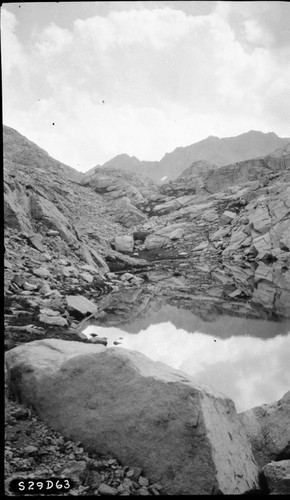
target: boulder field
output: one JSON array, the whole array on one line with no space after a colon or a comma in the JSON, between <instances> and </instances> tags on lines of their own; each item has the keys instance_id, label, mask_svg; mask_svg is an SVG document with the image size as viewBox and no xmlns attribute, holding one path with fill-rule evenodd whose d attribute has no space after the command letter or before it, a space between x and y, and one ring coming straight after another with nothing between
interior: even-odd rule
<instances>
[{"instance_id":1,"label":"boulder field","mask_svg":"<svg viewBox=\"0 0 290 500\"><path fill-rule=\"evenodd\" d=\"M142 468L149 478L164 485L166 494L241 494L258 487L258 471L247 435L231 400L211 389L197 385L188 375L161 363L154 362L142 354L128 350L50 339L23 344L6 353L6 363L9 393L12 397L33 408L44 421L67 438L77 441L103 455L112 454L120 461Z\"/></svg>"}]
</instances>

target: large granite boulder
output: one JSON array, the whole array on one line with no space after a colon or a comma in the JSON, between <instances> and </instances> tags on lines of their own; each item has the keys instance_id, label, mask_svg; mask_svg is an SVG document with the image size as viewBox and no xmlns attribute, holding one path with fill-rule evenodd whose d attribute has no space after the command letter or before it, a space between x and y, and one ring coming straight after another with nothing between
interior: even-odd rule
<instances>
[{"instance_id":1,"label":"large granite boulder","mask_svg":"<svg viewBox=\"0 0 290 500\"><path fill-rule=\"evenodd\" d=\"M80 246L78 252L80 259L90 266L97 269L100 274L104 274L104 273L109 271L109 268L102 256L95 250L91 247L84 243L80 243Z\"/></svg>"},{"instance_id":2,"label":"large granite boulder","mask_svg":"<svg viewBox=\"0 0 290 500\"><path fill-rule=\"evenodd\" d=\"M68 310L74 313L80 314L84 316L90 313L91 314L96 313L98 310L98 306L93 302L89 300L85 297L80 295L68 295L67 294L66 299Z\"/></svg>"},{"instance_id":3,"label":"large granite boulder","mask_svg":"<svg viewBox=\"0 0 290 500\"><path fill-rule=\"evenodd\" d=\"M279 401L269 404L265 404L246 411L240 414L241 419L246 429L251 442L255 459L261 468L272 460L290 458L290 390Z\"/></svg>"},{"instance_id":4,"label":"large granite boulder","mask_svg":"<svg viewBox=\"0 0 290 500\"><path fill-rule=\"evenodd\" d=\"M145 249L150 250L164 247L166 245L172 243L172 240L179 239L182 237L188 227L188 223L184 222L179 222L177 223L169 224L163 227L157 227L154 231L146 237L145 242Z\"/></svg>"},{"instance_id":5,"label":"large granite boulder","mask_svg":"<svg viewBox=\"0 0 290 500\"><path fill-rule=\"evenodd\" d=\"M34 408L40 417L52 427L70 439L82 442L84 446L103 454L111 454L124 463L142 468L146 476L163 484L167 494L240 494L257 487L257 469L248 440L232 401L221 394L197 385L185 373L153 361L139 353L120 348L106 348L101 345L91 345L52 339L47 339L24 344L11 350L6 354L7 380L11 396Z\"/></svg>"},{"instance_id":6,"label":"large granite boulder","mask_svg":"<svg viewBox=\"0 0 290 500\"><path fill-rule=\"evenodd\" d=\"M129 235L124 235L122 236L116 236L115 239L115 247L116 251L121 252L133 252L134 246L134 240L133 236Z\"/></svg>"},{"instance_id":7,"label":"large granite boulder","mask_svg":"<svg viewBox=\"0 0 290 500\"><path fill-rule=\"evenodd\" d=\"M132 203L128 197L123 197L120 199L115 200L108 205L108 212L111 216L114 221L119 223L126 227L131 227L143 223L147 220L147 216Z\"/></svg>"},{"instance_id":8,"label":"large granite boulder","mask_svg":"<svg viewBox=\"0 0 290 500\"><path fill-rule=\"evenodd\" d=\"M262 473L266 481L267 487L271 495L272 494L290 494L290 460L283 460L276 462L273 461L262 468Z\"/></svg>"}]
</instances>

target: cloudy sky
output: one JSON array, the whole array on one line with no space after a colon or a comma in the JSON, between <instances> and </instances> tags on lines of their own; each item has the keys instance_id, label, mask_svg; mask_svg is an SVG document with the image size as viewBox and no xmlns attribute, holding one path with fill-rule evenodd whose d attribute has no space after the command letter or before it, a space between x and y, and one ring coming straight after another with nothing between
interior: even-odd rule
<instances>
[{"instance_id":1,"label":"cloudy sky","mask_svg":"<svg viewBox=\"0 0 290 500\"><path fill-rule=\"evenodd\" d=\"M1 10L1 39L4 124L11 126L46 150L53 157L81 171L85 171L121 153L137 156L140 160L160 160L163 155L179 146L186 146L212 135L221 137L237 135L252 129L268 132L273 131L282 137L289 136L290 92L290 6L288 2L266 1L237 2L213 1L149 1L107 2L75 2L3 3Z\"/></svg>"}]
</instances>

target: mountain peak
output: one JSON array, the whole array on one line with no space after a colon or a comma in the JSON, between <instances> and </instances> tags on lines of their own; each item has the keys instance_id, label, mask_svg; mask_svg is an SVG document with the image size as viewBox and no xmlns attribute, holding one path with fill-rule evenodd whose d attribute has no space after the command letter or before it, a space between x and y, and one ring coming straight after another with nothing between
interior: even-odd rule
<instances>
[{"instance_id":1,"label":"mountain peak","mask_svg":"<svg viewBox=\"0 0 290 500\"><path fill-rule=\"evenodd\" d=\"M276 138L278 137L278 135L271 131L267 132L263 132L256 130L252 129L245 133L238 136L236 137L247 136L253 135L257 136L264 137L266 136Z\"/></svg>"},{"instance_id":2,"label":"mountain peak","mask_svg":"<svg viewBox=\"0 0 290 500\"><path fill-rule=\"evenodd\" d=\"M209 136L204 140L209 141L218 141L221 139L217 136L211 135Z\"/></svg>"}]
</instances>

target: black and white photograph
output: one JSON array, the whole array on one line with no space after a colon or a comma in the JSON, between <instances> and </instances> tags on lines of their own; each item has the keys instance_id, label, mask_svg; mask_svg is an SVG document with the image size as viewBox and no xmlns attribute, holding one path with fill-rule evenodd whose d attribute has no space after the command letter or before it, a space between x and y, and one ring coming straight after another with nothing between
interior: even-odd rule
<instances>
[{"instance_id":1,"label":"black and white photograph","mask_svg":"<svg viewBox=\"0 0 290 500\"><path fill-rule=\"evenodd\" d=\"M5 451L3 492L5 496L134 496L265 495L290 494L290 2L286 1L129 1L1 2L1 43L4 245L4 347Z\"/></svg>"}]
</instances>

